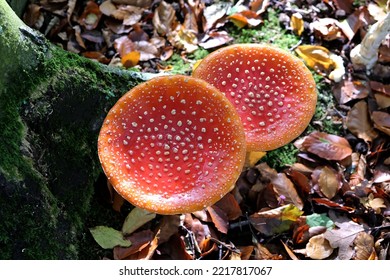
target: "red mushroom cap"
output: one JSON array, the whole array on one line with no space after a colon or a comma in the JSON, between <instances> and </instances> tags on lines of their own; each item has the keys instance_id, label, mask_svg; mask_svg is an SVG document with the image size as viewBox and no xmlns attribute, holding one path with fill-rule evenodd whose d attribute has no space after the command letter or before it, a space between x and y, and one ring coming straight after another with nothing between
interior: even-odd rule
<instances>
[{"instance_id":1,"label":"red mushroom cap","mask_svg":"<svg viewBox=\"0 0 390 280\"><path fill-rule=\"evenodd\" d=\"M241 118L245 131L248 151L264 151L276 149L290 142L301 134L306 128L315 112L317 98L315 82L310 72L303 62L293 55L281 49L267 45L255 44L238 44L222 48L210 54L202 60L194 71L193 76L207 81L223 92L236 108Z\"/></svg>"},{"instance_id":2,"label":"red mushroom cap","mask_svg":"<svg viewBox=\"0 0 390 280\"><path fill-rule=\"evenodd\" d=\"M117 192L134 205L152 212L163 214L173 214L193 212L212 205L232 189L243 167L246 151L244 131L239 117L234 107L220 91L203 80L179 75L154 78L137 86L124 95L110 110L102 126L98 141L98 153L104 171Z\"/></svg>"}]
</instances>

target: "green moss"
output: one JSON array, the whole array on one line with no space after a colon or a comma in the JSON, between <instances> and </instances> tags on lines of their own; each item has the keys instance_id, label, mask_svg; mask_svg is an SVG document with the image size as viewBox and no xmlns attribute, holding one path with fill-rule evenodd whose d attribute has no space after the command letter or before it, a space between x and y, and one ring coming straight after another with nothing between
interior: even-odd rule
<instances>
[{"instance_id":1,"label":"green moss","mask_svg":"<svg viewBox=\"0 0 390 280\"><path fill-rule=\"evenodd\" d=\"M229 29L229 33L234 37L234 43L270 43L286 50L290 49L298 43L299 38L281 26L279 21L278 14L274 9L267 9L267 15L263 23L259 27L253 28L245 28L239 29L235 26Z\"/></svg>"},{"instance_id":2,"label":"green moss","mask_svg":"<svg viewBox=\"0 0 390 280\"><path fill-rule=\"evenodd\" d=\"M121 95L146 78L144 75L107 67L53 47L37 34L25 32L21 35L18 29L6 24L0 32L0 50L6 59L0 66L0 129L1 133L0 150L0 204L2 208L0 215L1 222L0 233L0 259L77 259L80 253L79 243L86 231L85 221L91 212L91 202L94 192L93 185L101 170L96 151L97 135L105 114ZM1 5L0 10L1 17L5 14ZM27 36L20 42L20 36Z\"/></svg>"}]
</instances>

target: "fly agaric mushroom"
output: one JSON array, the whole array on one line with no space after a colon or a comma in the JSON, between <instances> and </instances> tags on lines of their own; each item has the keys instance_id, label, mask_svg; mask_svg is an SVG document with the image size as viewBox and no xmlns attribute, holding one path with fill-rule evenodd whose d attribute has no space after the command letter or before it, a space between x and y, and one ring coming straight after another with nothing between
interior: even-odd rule
<instances>
[{"instance_id":1,"label":"fly agaric mushroom","mask_svg":"<svg viewBox=\"0 0 390 280\"><path fill-rule=\"evenodd\" d=\"M232 189L243 167L246 151L244 131L239 117L234 107L220 91L203 80L179 75L154 78L135 87L118 100L106 116L98 138L98 153L103 169L111 183L118 193L135 206L160 214L176 214L193 212L214 204Z\"/></svg>"},{"instance_id":2,"label":"fly agaric mushroom","mask_svg":"<svg viewBox=\"0 0 390 280\"><path fill-rule=\"evenodd\" d=\"M241 118L245 131L248 151L266 151L275 149L289 143L304 131L314 114L317 100L315 82L310 72L303 62L288 52L272 46L257 44L238 44L222 48L206 56L193 71L193 76L207 81L222 91L235 107Z\"/></svg>"}]
</instances>

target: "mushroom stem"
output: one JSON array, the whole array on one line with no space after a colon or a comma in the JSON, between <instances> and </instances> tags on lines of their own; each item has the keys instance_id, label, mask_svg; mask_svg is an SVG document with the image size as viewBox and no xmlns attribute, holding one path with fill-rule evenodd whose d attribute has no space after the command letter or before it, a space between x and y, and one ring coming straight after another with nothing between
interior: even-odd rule
<instances>
[{"instance_id":1,"label":"mushroom stem","mask_svg":"<svg viewBox=\"0 0 390 280\"><path fill-rule=\"evenodd\" d=\"M353 64L357 66L365 66L368 72L373 68L378 59L378 49L382 42L389 33L390 31L390 0L387 3L387 13L385 17L371 26L368 32L363 39L361 43L351 50L351 59Z\"/></svg>"}]
</instances>

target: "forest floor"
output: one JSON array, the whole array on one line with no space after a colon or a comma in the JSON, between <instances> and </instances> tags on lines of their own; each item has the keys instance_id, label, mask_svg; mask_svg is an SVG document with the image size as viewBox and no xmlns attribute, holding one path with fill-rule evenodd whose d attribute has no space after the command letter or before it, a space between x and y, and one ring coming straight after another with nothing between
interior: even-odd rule
<instances>
[{"instance_id":1,"label":"forest floor","mask_svg":"<svg viewBox=\"0 0 390 280\"><path fill-rule=\"evenodd\" d=\"M165 216L152 214L130 206L110 188L103 191L113 210L121 214L123 225L122 231L103 225L91 225L91 231L97 242L106 249L100 258L127 259L375 259L390 259L390 140L390 85L390 35L385 36L377 51L378 59L370 69L364 65L358 65L351 60L351 51L360 44L372 25L386 19L386 1L343 0L325 1L312 0L282 1L269 0L225 1L196 0L168 1L107 0L93 1L59 0L54 1L34 0L28 7L23 18L28 25L39 30L53 43L69 51L104 64L140 72L190 75L197 62L220 47L238 43L268 43L292 52L303 60L312 72L317 84L318 98L317 110L309 126L303 134L290 144L250 159L251 163L242 173L233 191L216 204L198 212L179 216ZM115 243L125 233L125 239Z\"/></svg>"}]
</instances>

